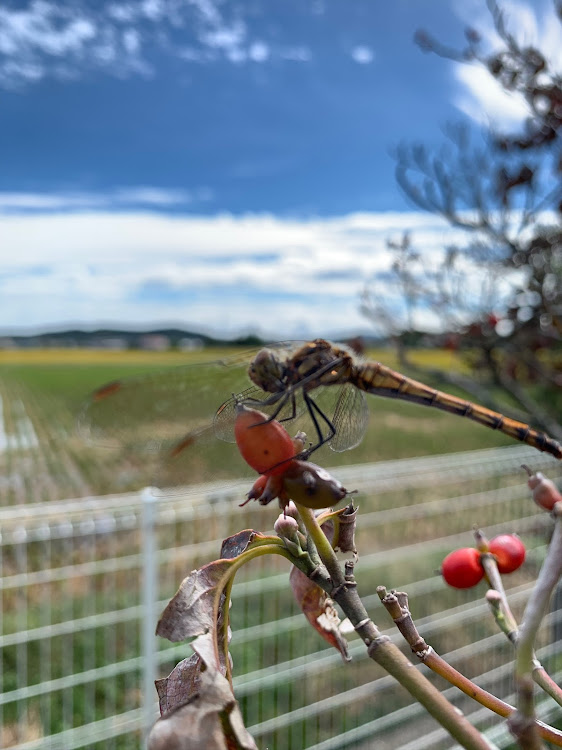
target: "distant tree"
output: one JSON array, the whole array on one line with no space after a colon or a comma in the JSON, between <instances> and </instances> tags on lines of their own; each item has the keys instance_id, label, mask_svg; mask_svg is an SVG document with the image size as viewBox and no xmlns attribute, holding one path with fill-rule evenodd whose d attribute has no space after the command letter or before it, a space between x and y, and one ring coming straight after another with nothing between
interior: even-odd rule
<instances>
[{"instance_id":1,"label":"distant tree","mask_svg":"<svg viewBox=\"0 0 562 750\"><path fill-rule=\"evenodd\" d=\"M508 393L523 417L560 437L562 431L557 424L562 412L562 79L540 49L520 43L507 29L504 13L494 0L489 0L488 7L501 45L499 50L485 51L477 30L466 28L466 48L459 51L446 47L421 30L415 36L421 50L468 64L484 66L506 92L522 95L530 112L521 133L510 134L487 131L478 146L466 125L448 127L446 144L436 152L418 143L399 146L396 152L396 179L406 194L418 207L443 217L451 227L461 230L467 240L445 248L438 262L428 262L407 233L401 241L388 243L395 256L390 281L401 294L400 313L368 288L363 295L362 312L377 322L393 321L386 329L393 339L403 341L421 312L438 315L453 347L458 345L466 360L470 378L433 372L453 381L497 409L496 393ZM562 22L562 2L554 3L558 23ZM398 352L403 362L407 360L403 344Z\"/></svg>"}]
</instances>

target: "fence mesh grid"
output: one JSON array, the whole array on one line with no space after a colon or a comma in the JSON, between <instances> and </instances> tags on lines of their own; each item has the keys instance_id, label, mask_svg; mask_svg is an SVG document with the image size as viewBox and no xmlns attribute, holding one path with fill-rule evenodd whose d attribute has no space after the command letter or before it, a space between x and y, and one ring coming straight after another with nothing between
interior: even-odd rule
<instances>
[{"instance_id":1,"label":"fence mesh grid","mask_svg":"<svg viewBox=\"0 0 562 750\"><path fill-rule=\"evenodd\" d=\"M191 652L188 644L171 644L154 637L155 620L186 574L218 556L222 539L244 528L268 531L276 512L252 504L239 509L240 497L231 497L227 490L199 493L156 500L149 492L0 509L0 652L0 746L19 749L142 748L145 731L158 715L153 680L164 675ZM357 488L360 511L357 536L360 559L355 572L366 606L381 629L398 640L374 591L379 584L408 591L412 613L424 637L456 667L502 698L512 693L509 644L496 632L482 601L482 590L452 591L434 573L444 555L454 547L471 545L471 526L478 522L490 536L501 531L518 531L529 548L528 564L505 580L515 613L520 614L544 552L552 522L533 507L520 465L525 462L555 478L562 477L560 463L523 446L343 468L335 473L349 489ZM231 614L235 690L246 724L260 748L317 750L370 747L403 747L427 735L430 748L450 747L450 741L366 655L358 638L351 641L352 664L343 666L339 654L325 646L298 611L289 589L287 562L270 555L244 567L235 581ZM555 607L543 629L541 658L554 674L559 668L559 618ZM450 697L484 729L498 724L452 691ZM548 702L540 709L561 718Z\"/></svg>"}]
</instances>

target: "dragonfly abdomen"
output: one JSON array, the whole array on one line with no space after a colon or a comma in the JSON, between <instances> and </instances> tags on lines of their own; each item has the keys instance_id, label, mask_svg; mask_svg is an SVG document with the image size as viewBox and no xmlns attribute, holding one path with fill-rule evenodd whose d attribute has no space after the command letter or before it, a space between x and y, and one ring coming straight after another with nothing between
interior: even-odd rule
<instances>
[{"instance_id":1,"label":"dragonfly abdomen","mask_svg":"<svg viewBox=\"0 0 562 750\"><path fill-rule=\"evenodd\" d=\"M556 441L545 434L532 428L528 425L509 418L486 408L429 387L422 383L401 374L379 363L374 362L355 366L352 376L353 385L370 394L399 399L437 408L447 412L466 417L489 428L500 431L514 439L530 445L541 451L547 452L557 458L562 460L562 446Z\"/></svg>"}]
</instances>

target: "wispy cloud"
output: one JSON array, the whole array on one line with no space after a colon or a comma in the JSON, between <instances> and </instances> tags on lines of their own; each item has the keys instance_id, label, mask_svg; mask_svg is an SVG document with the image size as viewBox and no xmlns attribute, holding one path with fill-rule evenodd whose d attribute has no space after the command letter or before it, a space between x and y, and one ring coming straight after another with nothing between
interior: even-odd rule
<instances>
[{"instance_id":1,"label":"wispy cloud","mask_svg":"<svg viewBox=\"0 0 562 750\"><path fill-rule=\"evenodd\" d=\"M267 40L253 34L243 15L243 9L214 0L140 0L134 2L118 0L88 5L67 0L63 2L52 0L30 0L15 7L0 7L0 86L9 88L20 87L37 82L46 77L75 78L95 70L121 77L132 75L154 75L154 50L190 63L209 63L224 60L233 63L265 63L272 58L302 63L310 60L311 52L307 47Z\"/></svg>"},{"instance_id":2,"label":"wispy cloud","mask_svg":"<svg viewBox=\"0 0 562 750\"><path fill-rule=\"evenodd\" d=\"M150 69L146 61L142 59L140 39L134 37L134 30L129 28L121 29L106 17L88 11L71 3L66 4L44 0L34 0L24 7L14 8L6 7L0 8L0 85L11 87L38 81L49 75L61 78L75 78L81 71L93 68L111 69L122 74L127 71L149 73Z\"/></svg>"},{"instance_id":3,"label":"wispy cloud","mask_svg":"<svg viewBox=\"0 0 562 750\"><path fill-rule=\"evenodd\" d=\"M164 210L174 208L192 209L213 199L213 193L209 188L203 187L191 191L180 189L169 189L147 186L120 187L113 190L99 193L92 192L40 193L0 192L0 213L69 211L86 210L121 210L128 208Z\"/></svg>"},{"instance_id":4,"label":"wispy cloud","mask_svg":"<svg viewBox=\"0 0 562 750\"><path fill-rule=\"evenodd\" d=\"M269 215L172 216L163 214L96 211L67 213L54 211L33 214L0 214L0 232L5 252L0 263L0 295L3 301L3 327L49 326L72 322L88 325L113 322L143 325L171 322L233 334L243 329L257 329L268 337L324 335L370 328L359 312L359 294L368 280L390 296L391 292L385 282L393 262L386 248L386 239L412 229L428 263L434 263L445 243L460 241L459 233L448 229L443 221L424 213L352 214L334 218L283 219Z\"/></svg>"}]
</instances>

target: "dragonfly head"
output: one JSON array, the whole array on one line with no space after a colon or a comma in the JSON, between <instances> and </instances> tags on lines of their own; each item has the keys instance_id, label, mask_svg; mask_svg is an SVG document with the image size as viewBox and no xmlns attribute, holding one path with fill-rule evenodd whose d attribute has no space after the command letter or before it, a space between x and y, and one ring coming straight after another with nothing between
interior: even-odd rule
<instances>
[{"instance_id":1,"label":"dragonfly head","mask_svg":"<svg viewBox=\"0 0 562 750\"><path fill-rule=\"evenodd\" d=\"M249 378L260 388L269 393L277 393L285 390L285 379L286 369L284 364L276 353L268 349L262 349L251 364L249 368Z\"/></svg>"}]
</instances>

